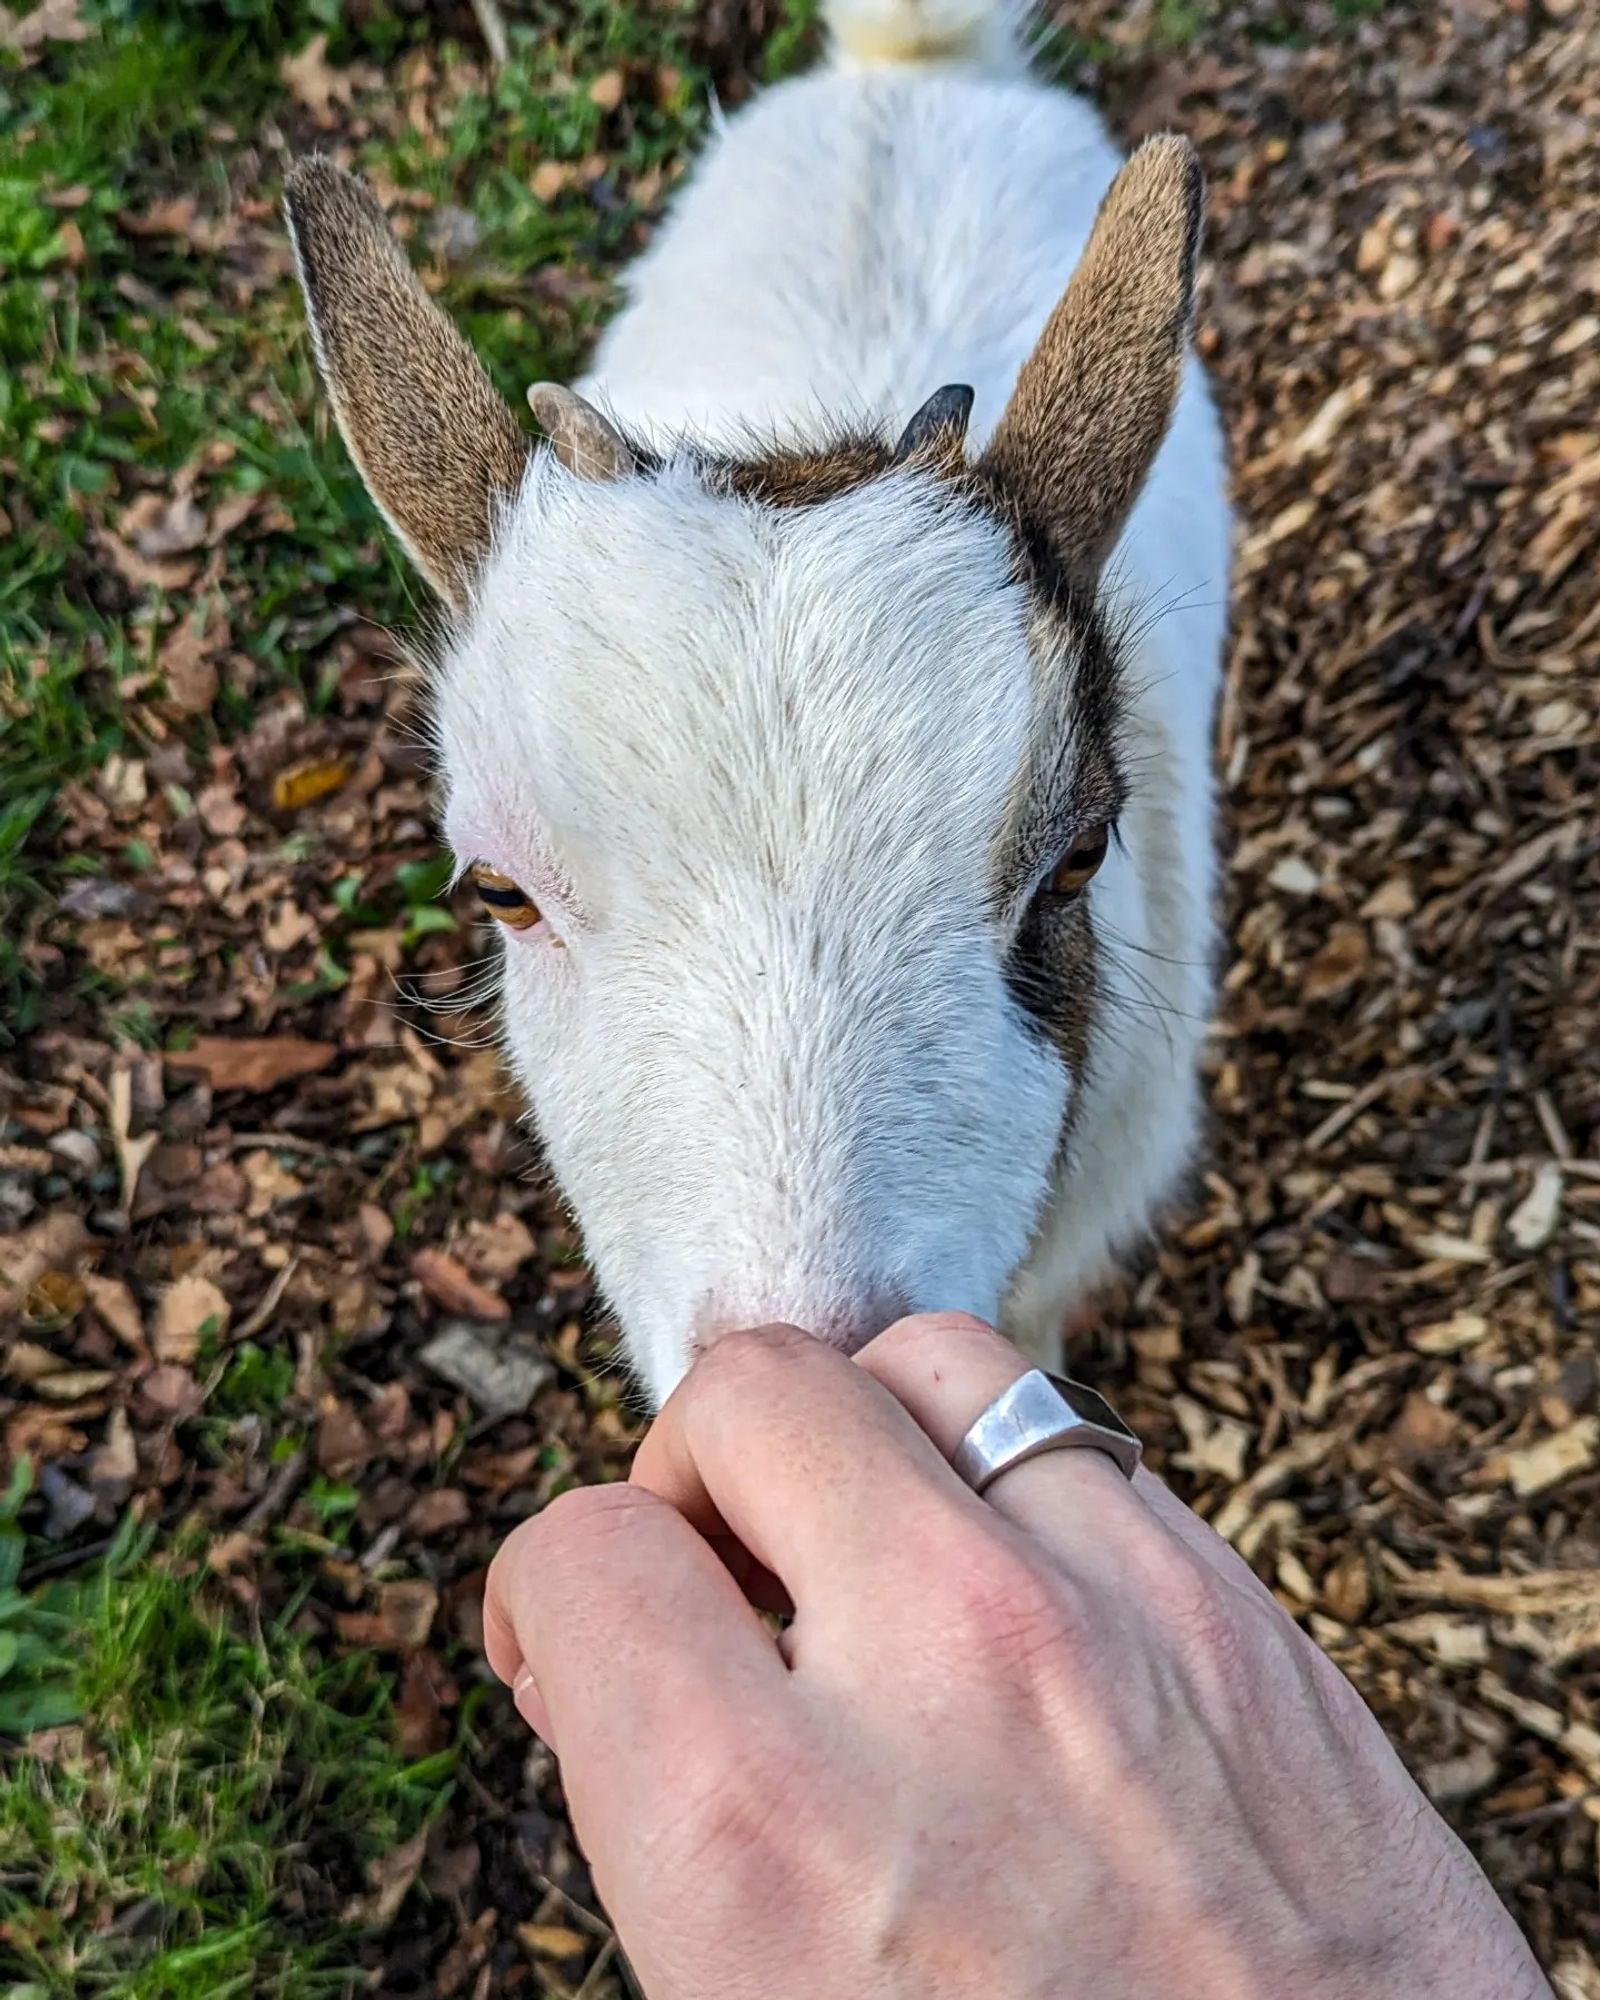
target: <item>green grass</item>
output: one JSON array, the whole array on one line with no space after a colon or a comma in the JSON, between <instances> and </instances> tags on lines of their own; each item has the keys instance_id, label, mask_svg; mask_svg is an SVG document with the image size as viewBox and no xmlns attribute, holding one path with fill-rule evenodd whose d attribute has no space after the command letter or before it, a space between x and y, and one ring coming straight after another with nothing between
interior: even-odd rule
<instances>
[{"instance_id":1,"label":"green grass","mask_svg":"<svg viewBox=\"0 0 1600 2000\"><path fill-rule=\"evenodd\" d=\"M14 2000L95 1995L117 2000L185 2000L234 1994L310 1996L346 1992L358 1937L340 1920L343 1899L362 1888L362 1869L422 1829L448 1789L449 1756L407 1764L393 1747L393 1713L386 1680L368 1656L326 1659L283 1616L246 1636L193 1564L155 1563L128 1544L90 1582L55 1587L48 1607L32 1599L26 1629L36 1644L29 1715L42 1724L82 1716L82 1733L58 1733L44 1749L8 1752L0 1780L0 1988Z\"/></svg>"}]
</instances>

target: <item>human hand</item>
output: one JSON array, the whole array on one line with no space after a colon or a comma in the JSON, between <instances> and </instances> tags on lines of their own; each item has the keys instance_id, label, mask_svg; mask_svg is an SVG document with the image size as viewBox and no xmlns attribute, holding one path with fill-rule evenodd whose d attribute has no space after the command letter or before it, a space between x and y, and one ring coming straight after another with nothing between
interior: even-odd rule
<instances>
[{"instance_id":1,"label":"human hand","mask_svg":"<svg viewBox=\"0 0 1600 2000\"><path fill-rule=\"evenodd\" d=\"M1092 1452L1054 1452L1004 1473L979 1501L945 1462L975 1416L1028 1366L1000 1336L970 1320L941 1315L899 1323L851 1361L792 1329L729 1336L699 1360L641 1445L630 1483L570 1492L514 1532L492 1566L485 1619L490 1661L559 1756L574 1827L649 2000L990 2000L1050 1995L1055 2000L1550 2000L1527 1946L1471 1859L1416 1789L1360 1698L1228 1547L1148 1473L1130 1483ZM749 1602L766 1601L777 1580L795 1613L776 1641Z\"/></svg>"}]
</instances>

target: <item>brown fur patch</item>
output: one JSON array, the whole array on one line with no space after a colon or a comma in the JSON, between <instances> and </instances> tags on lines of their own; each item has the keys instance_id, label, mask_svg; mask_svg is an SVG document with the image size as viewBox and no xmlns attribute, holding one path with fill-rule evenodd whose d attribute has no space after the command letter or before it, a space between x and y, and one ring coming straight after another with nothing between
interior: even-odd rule
<instances>
[{"instance_id":1,"label":"brown fur patch","mask_svg":"<svg viewBox=\"0 0 1600 2000\"><path fill-rule=\"evenodd\" d=\"M715 482L734 493L779 509L820 505L881 476L891 468L892 456L889 446L877 439L855 438L813 450L778 450L744 459L718 459L709 469Z\"/></svg>"},{"instance_id":2,"label":"brown fur patch","mask_svg":"<svg viewBox=\"0 0 1600 2000\"><path fill-rule=\"evenodd\" d=\"M495 512L518 488L530 442L467 343L421 286L370 188L319 155L297 162L286 181L285 204L320 366L342 434L372 495L426 576L452 605L463 606L490 543Z\"/></svg>"}]
</instances>

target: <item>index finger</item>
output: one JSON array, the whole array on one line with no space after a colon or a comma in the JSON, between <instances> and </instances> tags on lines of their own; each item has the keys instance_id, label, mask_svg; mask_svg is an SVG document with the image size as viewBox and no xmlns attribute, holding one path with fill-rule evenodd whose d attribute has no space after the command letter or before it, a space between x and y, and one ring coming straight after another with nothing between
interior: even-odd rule
<instances>
[{"instance_id":1,"label":"index finger","mask_svg":"<svg viewBox=\"0 0 1600 2000\"><path fill-rule=\"evenodd\" d=\"M796 1605L825 1593L855 1605L903 1581L915 1591L926 1587L929 1521L982 1508L897 1400L835 1349L795 1328L780 1326L727 1335L697 1360L637 1449L630 1481L663 1496L707 1536L729 1532L783 1585Z\"/></svg>"},{"instance_id":2,"label":"index finger","mask_svg":"<svg viewBox=\"0 0 1600 2000\"><path fill-rule=\"evenodd\" d=\"M485 1590L485 1641L491 1667L515 1687L520 1666L531 1672L586 1849L597 1863L626 1837L622 1817L659 1782L662 1770L682 1768L673 1746L739 1737L773 1721L775 1706L788 1699L788 1673L772 1640L715 1553L675 1509L652 1493L621 1484L573 1490L516 1529L493 1559Z\"/></svg>"}]
</instances>

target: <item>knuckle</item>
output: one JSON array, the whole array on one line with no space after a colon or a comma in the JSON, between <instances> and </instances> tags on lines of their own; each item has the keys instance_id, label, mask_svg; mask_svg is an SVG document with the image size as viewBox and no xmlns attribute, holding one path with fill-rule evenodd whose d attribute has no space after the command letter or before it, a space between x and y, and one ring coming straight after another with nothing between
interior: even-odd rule
<instances>
[{"instance_id":1,"label":"knuckle","mask_svg":"<svg viewBox=\"0 0 1600 2000\"><path fill-rule=\"evenodd\" d=\"M985 1524L982 1530L955 1539L939 1586L941 1621L950 1643L986 1674L1023 1681L1071 1679L1080 1669L1085 1655L1085 1621L1078 1616L1073 1585L1034 1559L1023 1544Z\"/></svg>"},{"instance_id":2,"label":"knuckle","mask_svg":"<svg viewBox=\"0 0 1600 2000\"><path fill-rule=\"evenodd\" d=\"M1134 1535L1125 1553L1133 1584L1156 1619L1181 1649L1189 1664L1212 1679L1227 1678L1239 1664L1244 1640L1237 1597L1195 1554L1154 1522Z\"/></svg>"},{"instance_id":3,"label":"knuckle","mask_svg":"<svg viewBox=\"0 0 1600 2000\"><path fill-rule=\"evenodd\" d=\"M798 1327L783 1322L769 1325L733 1330L720 1336L699 1354L691 1371L690 1382L702 1395L729 1382L746 1384L753 1380L770 1379L782 1371L808 1363L820 1349L817 1340Z\"/></svg>"},{"instance_id":4,"label":"knuckle","mask_svg":"<svg viewBox=\"0 0 1600 2000\"><path fill-rule=\"evenodd\" d=\"M571 1489L549 1501L540 1513L518 1530L528 1555L547 1561L558 1552L583 1559L635 1531L641 1519L667 1504L646 1489L623 1482L610 1482L598 1485Z\"/></svg>"},{"instance_id":5,"label":"knuckle","mask_svg":"<svg viewBox=\"0 0 1600 2000\"><path fill-rule=\"evenodd\" d=\"M897 1321L878 1336L872 1345L879 1354L916 1360L921 1357L935 1358L948 1352L954 1344L968 1349L977 1341L1005 1348L1009 1346L989 1323L973 1315L953 1310L914 1315Z\"/></svg>"}]
</instances>

